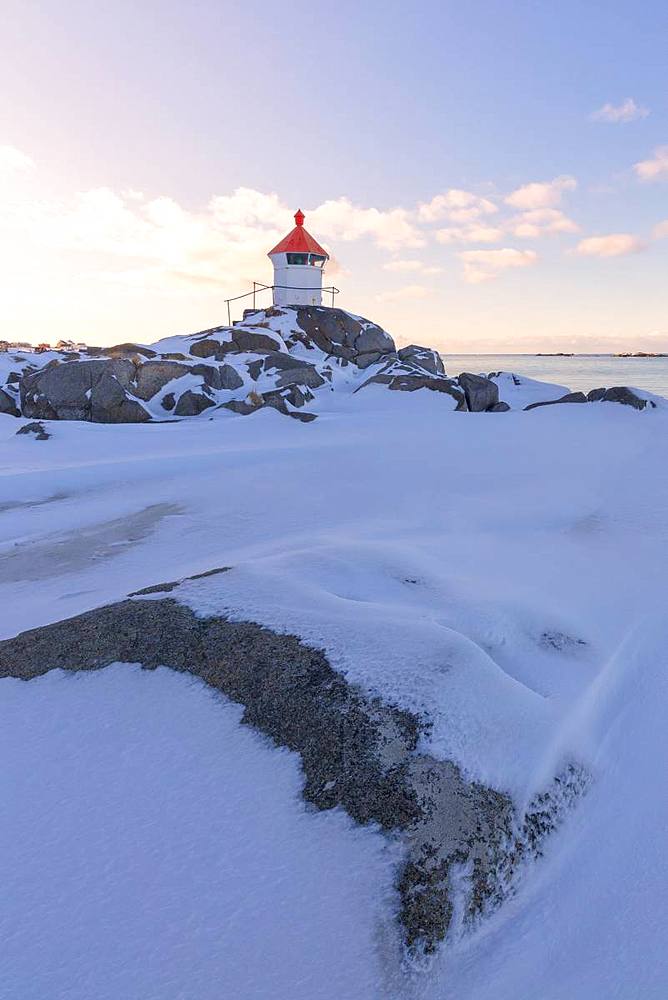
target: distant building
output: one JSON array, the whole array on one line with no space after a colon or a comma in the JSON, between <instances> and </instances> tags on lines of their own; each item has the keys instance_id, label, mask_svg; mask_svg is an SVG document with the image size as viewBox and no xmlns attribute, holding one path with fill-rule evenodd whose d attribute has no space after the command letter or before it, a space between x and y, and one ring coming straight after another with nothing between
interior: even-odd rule
<instances>
[{"instance_id":1,"label":"distant building","mask_svg":"<svg viewBox=\"0 0 668 1000\"><path fill-rule=\"evenodd\" d=\"M299 209L294 216L296 227L267 254L273 263L274 273L273 302L275 306L293 305L322 305L322 276L329 255L304 228L304 213Z\"/></svg>"},{"instance_id":2,"label":"distant building","mask_svg":"<svg viewBox=\"0 0 668 1000\"><path fill-rule=\"evenodd\" d=\"M8 351L10 346L8 341L0 340L0 352L6 352Z\"/></svg>"}]
</instances>

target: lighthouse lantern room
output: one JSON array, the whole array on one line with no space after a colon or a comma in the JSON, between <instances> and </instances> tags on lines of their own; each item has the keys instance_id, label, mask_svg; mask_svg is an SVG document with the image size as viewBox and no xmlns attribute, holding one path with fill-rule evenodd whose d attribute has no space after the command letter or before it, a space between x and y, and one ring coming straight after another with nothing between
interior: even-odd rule
<instances>
[{"instance_id":1,"label":"lighthouse lantern room","mask_svg":"<svg viewBox=\"0 0 668 1000\"><path fill-rule=\"evenodd\" d=\"M277 306L294 305L321 305L322 297L322 275L329 255L304 228L304 213L299 209L295 214L295 228L267 254L272 262L274 270L273 303Z\"/></svg>"}]
</instances>

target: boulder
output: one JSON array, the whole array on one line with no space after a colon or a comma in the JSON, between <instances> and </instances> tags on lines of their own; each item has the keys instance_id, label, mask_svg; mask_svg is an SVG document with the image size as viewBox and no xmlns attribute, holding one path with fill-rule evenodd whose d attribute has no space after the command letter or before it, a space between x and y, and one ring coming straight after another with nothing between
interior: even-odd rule
<instances>
[{"instance_id":1,"label":"boulder","mask_svg":"<svg viewBox=\"0 0 668 1000\"><path fill-rule=\"evenodd\" d=\"M424 370L411 365L406 362L391 362L359 386L356 392L372 384L386 385L391 391L404 391L411 392L423 389L450 395L455 401L455 409L464 412L467 408L465 393L455 380L442 376L434 376L426 374Z\"/></svg>"},{"instance_id":2,"label":"boulder","mask_svg":"<svg viewBox=\"0 0 668 1000\"><path fill-rule=\"evenodd\" d=\"M282 345L278 336L270 333L259 333L251 330L243 329L234 329L232 336L232 342L228 344L223 344L224 352L228 353L231 351L242 352L261 353L279 350Z\"/></svg>"},{"instance_id":3,"label":"boulder","mask_svg":"<svg viewBox=\"0 0 668 1000\"><path fill-rule=\"evenodd\" d=\"M113 358L121 358L132 359L137 356L148 358L152 358L156 356L157 352L147 347L133 343L124 343L107 348L100 349L100 354Z\"/></svg>"},{"instance_id":4,"label":"boulder","mask_svg":"<svg viewBox=\"0 0 668 1000\"><path fill-rule=\"evenodd\" d=\"M129 396L114 374L105 371L93 386L90 392L91 421L102 423L141 423L150 420L150 415L139 402Z\"/></svg>"},{"instance_id":5,"label":"boulder","mask_svg":"<svg viewBox=\"0 0 668 1000\"><path fill-rule=\"evenodd\" d=\"M198 415L208 408L214 405L213 401L205 395L192 390L188 390L180 396L174 412L176 416L194 416Z\"/></svg>"},{"instance_id":6,"label":"boulder","mask_svg":"<svg viewBox=\"0 0 668 1000\"><path fill-rule=\"evenodd\" d=\"M119 359L76 361L52 365L25 377L20 381L21 409L25 416L38 419L93 420L100 418L92 416L92 389L104 375L112 376L121 388L126 391L131 385L136 371L135 365L129 360ZM139 419L149 419L139 415L146 412L140 407L136 412ZM114 390L114 399L118 400L118 395Z\"/></svg>"},{"instance_id":7,"label":"boulder","mask_svg":"<svg viewBox=\"0 0 668 1000\"><path fill-rule=\"evenodd\" d=\"M223 364L219 369L221 383L220 388L224 390L233 390L241 387L244 383L243 379L232 365L228 364Z\"/></svg>"},{"instance_id":8,"label":"boulder","mask_svg":"<svg viewBox=\"0 0 668 1000\"><path fill-rule=\"evenodd\" d=\"M505 412L510 411L511 407L508 403L503 401L500 401L491 407L485 412Z\"/></svg>"},{"instance_id":9,"label":"boulder","mask_svg":"<svg viewBox=\"0 0 668 1000\"><path fill-rule=\"evenodd\" d=\"M3 389L0 389L0 413L11 415L17 417L21 415L13 397Z\"/></svg>"},{"instance_id":10,"label":"boulder","mask_svg":"<svg viewBox=\"0 0 668 1000\"><path fill-rule=\"evenodd\" d=\"M435 350L417 345L410 345L399 350L397 353L399 359L416 365L435 375L441 375L445 374L445 367L442 359L439 353Z\"/></svg>"},{"instance_id":11,"label":"boulder","mask_svg":"<svg viewBox=\"0 0 668 1000\"><path fill-rule=\"evenodd\" d=\"M189 369L190 374L200 376L203 378L205 385L212 389L217 390L222 388L221 377L219 369L217 366L202 364L197 364Z\"/></svg>"},{"instance_id":12,"label":"boulder","mask_svg":"<svg viewBox=\"0 0 668 1000\"><path fill-rule=\"evenodd\" d=\"M597 388L590 390L587 394L587 400L591 402L601 401L605 395L607 390L606 388Z\"/></svg>"},{"instance_id":13,"label":"boulder","mask_svg":"<svg viewBox=\"0 0 668 1000\"><path fill-rule=\"evenodd\" d=\"M464 372L458 376L457 381L465 393L468 410L472 412L484 412L499 403L499 392L497 384L489 379L475 374Z\"/></svg>"},{"instance_id":14,"label":"boulder","mask_svg":"<svg viewBox=\"0 0 668 1000\"><path fill-rule=\"evenodd\" d=\"M203 358L213 357L217 360L222 360L224 353L221 342L209 338L205 338L192 344L190 348L190 354L196 357Z\"/></svg>"},{"instance_id":15,"label":"boulder","mask_svg":"<svg viewBox=\"0 0 668 1000\"><path fill-rule=\"evenodd\" d=\"M644 409L647 405L648 401L640 397L627 387L617 386L607 389L602 397L602 401L606 401L620 403L624 405L628 405L640 410Z\"/></svg>"},{"instance_id":16,"label":"boulder","mask_svg":"<svg viewBox=\"0 0 668 1000\"><path fill-rule=\"evenodd\" d=\"M222 407L241 415L249 415L266 406L271 407L286 415L304 422L310 422L316 419L316 414L308 413L297 413L290 410L287 405L288 402L298 406L303 404L293 402L294 397L293 390L297 387L291 387L287 390L272 390L261 394L254 391L249 393L245 400L233 400L223 403Z\"/></svg>"},{"instance_id":17,"label":"boulder","mask_svg":"<svg viewBox=\"0 0 668 1000\"><path fill-rule=\"evenodd\" d=\"M15 433L18 435L26 435L33 434L36 440L48 440L51 436L46 430L43 423L35 421L24 425Z\"/></svg>"},{"instance_id":18,"label":"boulder","mask_svg":"<svg viewBox=\"0 0 668 1000\"><path fill-rule=\"evenodd\" d=\"M247 370L250 377L253 381L257 381L263 369L263 362L260 358L255 360L247 364Z\"/></svg>"},{"instance_id":19,"label":"boulder","mask_svg":"<svg viewBox=\"0 0 668 1000\"><path fill-rule=\"evenodd\" d=\"M151 360L139 366L136 373L136 384L133 391L136 396L145 401L152 398L169 382L187 374L192 370L187 366L171 360Z\"/></svg>"},{"instance_id":20,"label":"boulder","mask_svg":"<svg viewBox=\"0 0 668 1000\"><path fill-rule=\"evenodd\" d=\"M562 403L582 403L587 402L587 398L583 392L572 392L574 393L569 393L555 400L541 401L529 404L524 409L527 411L540 407L554 405Z\"/></svg>"},{"instance_id":21,"label":"boulder","mask_svg":"<svg viewBox=\"0 0 668 1000\"><path fill-rule=\"evenodd\" d=\"M165 410L170 411L174 409L175 403L175 394L171 392L165 395L161 401L161 405Z\"/></svg>"},{"instance_id":22,"label":"boulder","mask_svg":"<svg viewBox=\"0 0 668 1000\"><path fill-rule=\"evenodd\" d=\"M339 309L317 306L297 307L297 325L299 330L292 333L285 339L289 348L300 342L308 348L316 347L327 354L346 359L362 367L366 367L383 357L395 354L395 345L389 334L377 325Z\"/></svg>"}]
</instances>

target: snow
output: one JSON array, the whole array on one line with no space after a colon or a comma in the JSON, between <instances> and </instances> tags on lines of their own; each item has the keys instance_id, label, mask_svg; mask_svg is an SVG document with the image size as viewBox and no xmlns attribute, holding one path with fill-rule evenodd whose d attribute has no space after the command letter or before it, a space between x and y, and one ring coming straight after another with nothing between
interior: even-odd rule
<instances>
[{"instance_id":1,"label":"snow","mask_svg":"<svg viewBox=\"0 0 668 1000\"><path fill-rule=\"evenodd\" d=\"M592 788L520 886L518 895L474 934L450 943L429 969L406 980L400 996L581 1000L665 996L668 988L664 954L668 876L662 834L668 816L660 793L666 758L666 691L662 600L668 583L668 413L664 404L641 412L613 403L554 406L521 413L526 402L563 394L563 388L523 383L500 393L515 409L501 414L455 413L440 394L352 390L359 382L350 369L334 369L338 392L319 392L317 421L306 426L267 409L245 418L223 411L180 423L116 426L51 422L49 442L15 436L17 420L0 416L0 600L2 637L126 597L129 591L228 565L230 572L184 585L178 596L198 611L251 619L297 634L325 649L333 665L367 689L422 713L433 722L423 749L458 762L468 775L511 793L520 808L569 759L581 760L592 772ZM58 726L44 720L43 699L56 703L80 681L51 674L43 680L1 690L19 691L32 720L21 725L57 761ZM378 835L368 830L383 909L360 915L360 941L367 941L364 920L384 922L391 913L385 855L375 855ZM378 951L370 947L359 989L342 986L326 996L393 995L376 984ZM119 679L118 706L139 696L129 684L172 684L163 676L126 672ZM93 719L108 672L85 679ZM365 880L356 868L360 907L372 907ZM39 797L46 791L33 764ZM336 842L352 834L337 826ZM227 707L210 702L222 719Z\"/></svg>"},{"instance_id":2,"label":"snow","mask_svg":"<svg viewBox=\"0 0 668 1000\"><path fill-rule=\"evenodd\" d=\"M377 831L356 827L343 812L309 813L299 798L301 779L297 755L277 750L239 723L241 708L211 694L204 685L164 669L152 673L117 664L100 673L69 676L58 670L29 684L11 679L0 680L0 785L3 801L13 801L0 826L0 877L3 888L0 910L0 991L3 997L78 1000L268 998L304 1000L377 997L390 972L382 952L398 953L392 924L394 849Z\"/></svg>"}]
</instances>

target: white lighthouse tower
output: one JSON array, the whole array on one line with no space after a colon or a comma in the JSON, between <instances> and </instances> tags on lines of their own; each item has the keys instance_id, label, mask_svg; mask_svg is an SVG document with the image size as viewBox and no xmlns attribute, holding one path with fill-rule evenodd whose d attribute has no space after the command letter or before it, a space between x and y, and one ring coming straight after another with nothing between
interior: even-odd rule
<instances>
[{"instance_id":1,"label":"white lighthouse tower","mask_svg":"<svg viewBox=\"0 0 668 1000\"><path fill-rule=\"evenodd\" d=\"M304 213L299 209L294 216L296 227L268 253L274 268L273 304L277 306L296 305L321 305L322 295L322 275L329 255L304 228Z\"/></svg>"}]
</instances>

